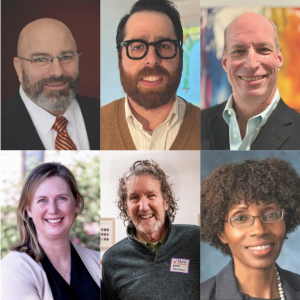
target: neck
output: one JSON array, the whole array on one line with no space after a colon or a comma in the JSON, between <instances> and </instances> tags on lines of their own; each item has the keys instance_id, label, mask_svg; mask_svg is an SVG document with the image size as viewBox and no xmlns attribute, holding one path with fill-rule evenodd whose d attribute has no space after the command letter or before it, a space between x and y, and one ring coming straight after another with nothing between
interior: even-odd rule
<instances>
[{"instance_id":1,"label":"neck","mask_svg":"<svg viewBox=\"0 0 300 300\"><path fill-rule=\"evenodd\" d=\"M70 242L68 238L63 239L51 240L52 241L44 239L46 238L40 237L38 235L38 241L42 248L45 253L52 263L60 265L67 261L69 262L70 258L71 251Z\"/></svg>"},{"instance_id":2,"label":"neck","mask_svg":"<svg viewBox=\"0 0 300 300\"><path fill-rule=\"evenodd\" d=\"M165 227L164 224L161 228L153 233L149 234L147 234L143 232L138 229L136 231L136 238L141 241L144 242L156 243L160 241L165 232Z\"/></svg>"},{"instance_id":3,"label":"neck","mask_svg":"<svg viewBox=\"0 0 300 300\"><path fill-rule=\"evenodd\" d=\"M246 294L252 297L268 299L278 298L280 296L278 290L278 286L275 271L275 264L269 267L261 269L256 269L250 268L242 264L235 260L235 273L238 283L240 291L244 294Z\"/></svg>"},{"instance_id":4,"label":"neck","mask_svg":"<svg viewBox=\"0 0 300 300\"><path fill-rule=\"evenodd\" d=\"M173 105L175 100L175 95L173 98L169 100L169 102L164 105L154 109L148 109L148 110L142 107L137 104L131 99L128 97L129 104L132 112L134 116L142 125L144 129L145 130L149 131L153 131L161 124L165 121L169 114Z\"/></svg>"},{"instance_id":5,"label":"neck","mask_svg":"<svg viewBox=\"0 0 300 300\"><path fill-rule=\"evenodd\" d=\"M235 111L242 139L245 137L247 128L247 124L250 118L251 118L261 113L267 109L267 108L271 103L275 95L276 91L275 89L274 92L266 99L260 99L260 98L252 100L253 99L244 99L240 97L237 94L233 93L233 107Z\"/></svg>"}]
</instances>

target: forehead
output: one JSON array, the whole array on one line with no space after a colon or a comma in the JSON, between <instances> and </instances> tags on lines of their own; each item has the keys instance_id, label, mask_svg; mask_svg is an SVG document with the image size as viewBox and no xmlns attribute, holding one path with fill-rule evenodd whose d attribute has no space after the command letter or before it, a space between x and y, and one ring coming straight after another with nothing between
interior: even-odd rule
<instances>
[{"instance_id":1,"label":"forehead","mask_svg":"<svg viewBox=\"0 0 300 300\"><path fill-rule=\"evenodd\" d=\"M160 190L160 182L156 179L154 178L150 175L142 175L140 176L136 176L130 179L126 182L126 187L128 194L136 192L143 192L153 190L157 191Z\"/></svg>"},{"instance_id":2,"label":"forehead","mask_svg":"<svg viewBox=\"0 0 300 300\"><path fill-rule=\"evenodd\" d=\"M59 176L51 176L53 177L49 177L41 181L36 187L34 191L34 194L38 192L45 191L52 191L57 189L62 190L70 190L69 183L68 185L67 181Z\"/></svg>"},{"instance_id":3,"label":"forehead","mask_svg":"<svg viewBox=\"0 0 300 300\"><path fill-rule=\"evenodd\" d=\"M48 53L52 55L57 55L64 51L71 50L76 50L76 44L74 39L71 33L67 29L58 26L52 25L53 26L48 26L32 28L31 30L26 32L22 41L22 49L25 53L29 55L33 53L39 52L44 53Z\"/></svg>"},{"instance_id":4,"label":"forehead","mask_svg":"<svg viewBox=\"0 0 300 300\"><path fill-rule=\"evenodd\" d=\"M154 39L167 38L176 39L176 35L174 27L172 22L170 18L166 14L158 12L153 12L138 12L133 14L128 20L125 27L125 33L124 40L135 39L141 38L147 40Z\"/></svg>"},{"instance_id":5,"label":"forehead","mask_svg":"<svg viewBox=\"0 0 300 300\"><path fill-rule=\"evenodd\" d=\"M248 210L261 210L263 209L272 207L273 208L278 206L278 204L272 201L270 202L266 202L260 201L256 202L242 201L239 203L233 204L233 205L229 207L228 212L233 211L240 208Z\"/></svg>"},{"instance_id":6,"label":"forehead","mask_svg":"<svg viewBox=\"0 0 300 300\"><path fill-rule=\"evenodd\" d=\"M226 34L226 40L229 48L236 45L261 44L265 43L270 44L275 47L275 31L270 21L265 18L261 16L252 15L245 17L242 16L233 21L228 27Z\"/></svg>"}]
</instances>

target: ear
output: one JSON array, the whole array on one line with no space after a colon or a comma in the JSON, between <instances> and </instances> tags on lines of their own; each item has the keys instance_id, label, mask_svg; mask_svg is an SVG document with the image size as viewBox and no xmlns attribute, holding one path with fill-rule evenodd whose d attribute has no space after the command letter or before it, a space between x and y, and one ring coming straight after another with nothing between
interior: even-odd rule
<instances>
[{"instance_id":1,"label":"ear","mask_svg":"<svg viewBox=\"0 0 300 300\"><path fill-rule=\"evenodd\" d=\"M228 244L227 239L224 233L225 232L221 232L217 234L219 238L223 244Z\"/></svg>"},{"instance_id":2,"label":"ear","mask_svg":"<svg viewBox=\"0 0 300 300\"><path fill-rule=\"evenodd\" d=\"M169 208L169 205L167 200L164 199L163 202L164 208L166 212Z\"/></svg>"},{"instance_id":3,"label":"ear","mask_svg":"<svg viewBox=\"0 0 300 300\"><path fill-rule=\"evenodd\" d=\"M278 70L280 70L283 64L284 60L283 56L281 52L281 49L278 50L278 56L277 54L278 58Z\"/></svg>"},{"instance_id":4,"label":"ear","mask_svg":"<svg viewBox=\"0 0 300 300\"><path fill-rule=\"evenodd\" d=\"M118 50L117 53L118 61L120 61L120 54Z\"/></svg>"},{"instance_id":5,"label":"ear","mask_svg":"<svg viewBox=\"0 0 300 300\"><path fill-rule=\"evenodd\" d=\"M227 54L224 52L226 51L223 51L222 64L223 69L227 72L227 59L228 61Z\"/></svg>"},{"instance_id":6,"label":"ear","mask_svg":"<svg viewBox=\"0 0 300 300\"><path fill-rule=\"evenodd\" d=\"M14 67L15 69L20 82L21 83L23 83L22 76L23 67L22 64L21 60L17 57L14 57L13 62Z\"/></svg>"},{"instance_id":7,"label":"ear","mask_svg":"<svg viewBox=\"0 0 300 300\"><path fill-rule=\"evenodd\" d=\"M32 214L30 206L28 206L25 208L29 217L32 218Z\"/></svg>"}]
</instances>

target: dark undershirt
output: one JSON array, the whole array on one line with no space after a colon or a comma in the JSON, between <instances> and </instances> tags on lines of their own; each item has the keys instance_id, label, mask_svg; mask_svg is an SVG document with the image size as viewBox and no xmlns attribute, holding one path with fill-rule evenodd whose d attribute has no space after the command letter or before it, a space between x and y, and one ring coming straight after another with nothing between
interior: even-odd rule
<instances>
[{"instance_id":1,"label":"dark undershirt","mask_svg":"<svg viewBox=\"0 0 300 300\"><path fill-rule=\"evenodd\" d=\"M258 298L250 297L249 295L243 294L243 300L281 300L281 298L271 298L273 299Z\"/></svg>"},{"instance_id":2,"label":"dark undershirt","mask_svg":"<svg viewBox=\"0 0 300 300\"><path fill-rule=\"evenodd\" d=\"M85 266L72 244L71 245L71 268L70 285L66 282L53 266L52 264L46 255L41 263L47 276L54 300L87 300L85 299L94 300L100 300L100 289L91 276Z\"/></svg>"}]
</instances>

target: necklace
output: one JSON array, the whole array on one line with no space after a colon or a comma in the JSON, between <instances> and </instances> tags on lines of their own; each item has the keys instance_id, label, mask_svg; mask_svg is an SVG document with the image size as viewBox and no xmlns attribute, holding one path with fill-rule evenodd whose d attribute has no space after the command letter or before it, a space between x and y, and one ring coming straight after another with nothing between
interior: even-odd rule
<instances>
[{"instance_id":1,"label":"necklace","mask_svg":"<svg viewBox=\"0 0 300 300\"><path fill-rule=\"evenodd\" d=\"M281 300L285 300L286 298L285 299L285 294L283 289L280 276L278 271L275 265L275 270L277 282L278 290L280 297ZM242 297L243 299L244 294L242 292L240 288L240 287L239 285L239 290Z\"/></svg>"},{"instance_id":2,"label":"necklace","mask_svg":"<svg viewBox=\"0 0 300 300\"><path fill-rule=\"evenodd\" d=\"M71 264L71 257L70 259L67 270L66 271L64 274L59 274L64 278L65 277L69 269L69 267Z\"/></svg>"}]
</instances>

